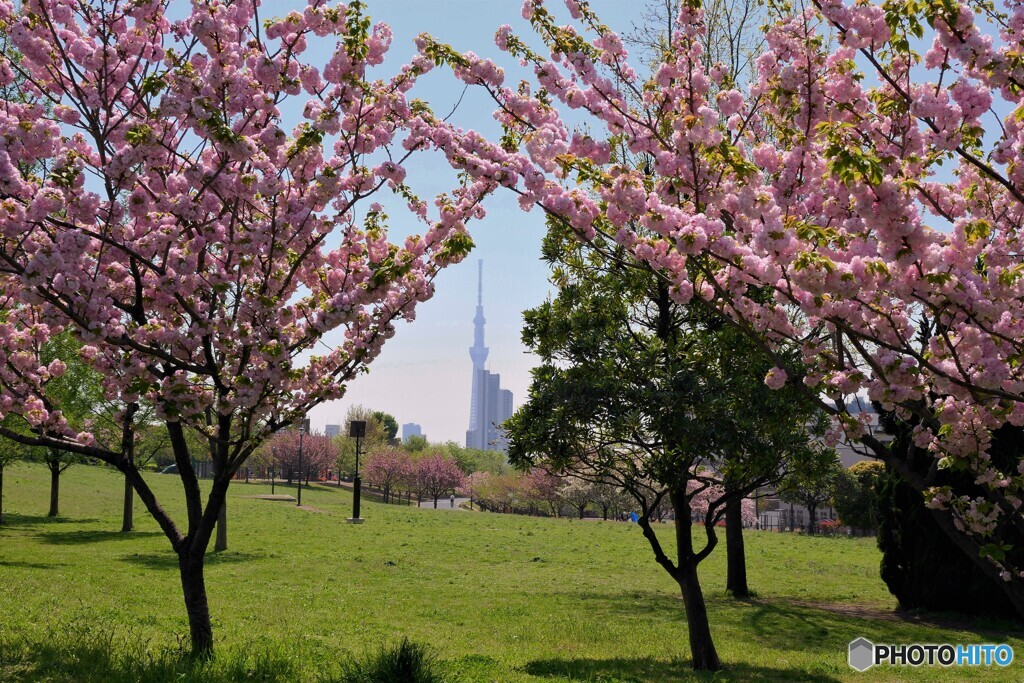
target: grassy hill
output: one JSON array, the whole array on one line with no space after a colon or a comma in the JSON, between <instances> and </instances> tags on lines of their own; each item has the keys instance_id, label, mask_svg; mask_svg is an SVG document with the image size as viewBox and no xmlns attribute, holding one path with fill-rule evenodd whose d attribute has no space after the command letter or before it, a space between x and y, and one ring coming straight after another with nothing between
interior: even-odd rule
<instances>
[{"instance_id":1,"label":"grassy hill","mask_svg":"<svg viewBox=\"0 0 1024 683\"><path fill-rule=\"evenodd\" d=\"M0 681L233 680L330 681L340 660L407 637L428 646L439 658L448 680L514 682L703 680L689 670L685 621L677 588L657 565L637 526L625 523L534 518L363 503L364 525L350 525L351 497L347 491L321 485L303 491L304 510L290 503L254 499L270 486L237 484L229 492L229 551L209 555L206 578L219 656L212 665L198 667L178 661L179 642L188 633L174 553L138 502L135 533L119 534L122 478L109 469L75 465L62 478L61 518L46 519L49 473L41 466L20 464L5 472L5 525L0 528ZM878 576L879 554L872 539L813 538L765 532L747 533L750 584L757 598L738 603L724 592L724 543L701 569L717 648L728 668L714 680L1006 680L1008 670L921 668L878 669L858 676L846 665L847 642L861 635L875 642L991 642L1006 640L1005 624L950 618L936 621L895 616L895 603ZM160 499L171 509L184 509L177 476L152 474L149 478ZM1020 678L1024 640L1017 632L1009 640L1021 656L1011 669Z\"/></svg>"}]
</instances>

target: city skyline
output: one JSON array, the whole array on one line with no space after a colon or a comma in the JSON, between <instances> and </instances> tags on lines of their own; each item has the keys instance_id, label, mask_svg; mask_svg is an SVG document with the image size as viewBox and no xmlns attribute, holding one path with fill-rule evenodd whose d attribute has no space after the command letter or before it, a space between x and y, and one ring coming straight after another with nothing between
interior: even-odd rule
<instances>
[{"instance_id":1,"label":"city skyline","mask_svg":"<svg viewBox=\"0 0 1024 683\"><path fill-rule=\"evenodd\" d=\"M484 369L500 373L503 386L522 402L529 392L531 370L539 362L520 341L523 311L539 306L551 292L548 265L541 260L541 243L546 231L543 213L536 209L525 214L513 194L499 191L485 201L486 217L468 226L476 247L464 261L444 269L435 279L436 295L416 308L416 322L396 324L396 332L366 372L350 381L344 398L318 406L310 412L314 428L322 431L327 423L341 424L350 406L359 405L389 413L400 423L417 422L434 442L464 443L470 416L472 363L465 349L474 332L472 320L477 297L478 259L486 260L488 355ZM392 49L385 66L403 62L415 52L414 39L425 31L461 50L471 49L483 57L502 59L492 39L472 40L467 36L492 36L505 21L526 38L533 32L517 9L499 20L490 13L469 11L475 4L466 0L447 0L439 5L434 3L382 2L373 5L372 19L389 23L393 33ZM496 138L502 131L491 115L495 105L477 89L468 90L439 73L429 73L417 82L416 97L431 101L442 116L452 112L451 122ZM406 165L409 181L425 194L445 190L453 180L442 157L421 156ZM634 16L629 4L600 0L593 5L610 26L629 32ZM421 231L420 225L397 222L390 226L390 240L400 243L408 233ZM568 20L565 8L551 7L554 14ZM403 213L405 204L392 204L395 216ZM390 199L380 194L380 201L387 206ZM325 344L338 343L338 339L327 338ZM457 27L450 19L459 16Z\"/></svg>"}]
</instances>

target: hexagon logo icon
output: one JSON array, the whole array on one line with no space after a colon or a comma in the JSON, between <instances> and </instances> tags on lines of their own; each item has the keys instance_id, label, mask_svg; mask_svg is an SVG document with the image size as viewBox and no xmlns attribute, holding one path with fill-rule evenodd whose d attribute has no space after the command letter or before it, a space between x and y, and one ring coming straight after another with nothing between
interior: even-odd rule
<instances>
[{"instance_id":1,"label":"hexagon logo icon","mask_svg":"<svg viewBox=\"0 0 1024 683\"><path fill-rule=\"evenodd\" d=\"M874 644L863 637L859 637L849 643L848 654L848 662L851 667L859 672L864 672L874 665Z\"/></svg>"}]
</instances>

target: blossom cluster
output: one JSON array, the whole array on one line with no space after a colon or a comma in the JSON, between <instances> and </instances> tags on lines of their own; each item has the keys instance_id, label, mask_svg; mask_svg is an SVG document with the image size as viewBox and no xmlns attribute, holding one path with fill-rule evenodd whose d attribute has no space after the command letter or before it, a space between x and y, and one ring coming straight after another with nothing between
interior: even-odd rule
<instances>
[{"instance_id":1,"label":"blossom cluster","mask_svg":"<svg viewBox=\"0 0 1024 683\"><path fill-rule=\"evenodd\" d=\"M432 296L437 271L462 259L472 246L465 223L483 214L479 202L495 185L488 178L458 185L429 203L406 186L404 165L411 155L444 148L459 135L407 94L432 63L418 57L388 78L370 78L370 68L381 64L391 43L391 30L364 17L361 3L331 5L323 0L310 0L305 8L267 21L256 0L193 3L187 17L172 21L163 2L66 3L60 0L0 1L0 22L12 48L0 56L0 86L15 94L0 112L0 284L5 313L0 325L0 415L22 414L38 437L75 450L91 446L90 436L71 433L46 392L46 383L60 368L40 368L34 359L44 339L67 328L83 341L83 358L102 374L107 399L128 403L148 401L165 422L186 425L219 442L214 455L226 479L268 437L320 402L341 397L346 383L375 358L399 319L413 320L417 304ZM394 244L388 237L387 215L368 198L384 190L400 196L421 232ZM335 48L321 69L305 54L312 40L327 40ZM123 466L115 444L90 452Z\"/></svg>"}]
</instances>

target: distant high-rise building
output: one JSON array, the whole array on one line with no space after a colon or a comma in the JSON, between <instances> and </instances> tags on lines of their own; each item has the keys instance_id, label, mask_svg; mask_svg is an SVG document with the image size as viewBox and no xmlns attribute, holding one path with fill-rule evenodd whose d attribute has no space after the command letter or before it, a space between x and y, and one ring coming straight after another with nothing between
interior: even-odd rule
<instances>
[{"instance_id":1,"label":"distant high-rise building","mask_svg":"<svg viewBox=\"0 0 1024 683\"><path fill-rule=\"evenodd\" d=\"M507 451L507 440L499 425L512 416L513 409L513 397L511 391L500 387L500 375L487 371L484 366L489 350L484 344L484 326L485 322L482 303L482 259L478 267L478 300L474 322L474 345L469 350L473 364L470 421L466 437L466 446L473 449Z\"/></svg>"},{"instance_id":2,"label":"distant high-rise building","mask_svg":"<svg viewBox=\"0 0 1024 683\"><path fill-rule=\"evenodd\" d=\"M341 432L341 426L334 424L327 424L325 428L325 435L332 438L339 436Z\"/></svg>"},{"instance_id":3,"label":"distant high-rise building","mask_svg":"<svg viewBox=\"0 0 1024 683\"><path fill-rule=\"evenodd\" d=\"M414 423L406 423L402 425L402 443L408 443L409 439L415 436L423 436L421 425Z\"/></svg>"}]
</instances>

